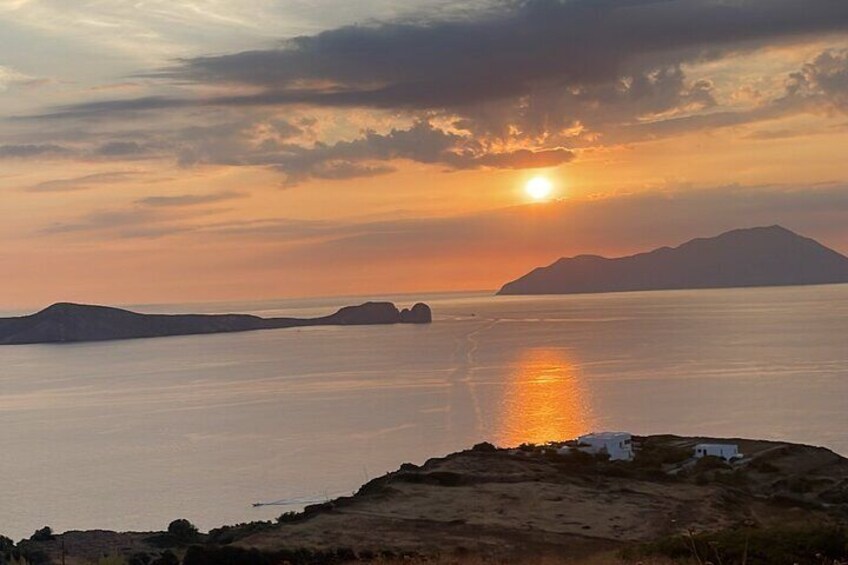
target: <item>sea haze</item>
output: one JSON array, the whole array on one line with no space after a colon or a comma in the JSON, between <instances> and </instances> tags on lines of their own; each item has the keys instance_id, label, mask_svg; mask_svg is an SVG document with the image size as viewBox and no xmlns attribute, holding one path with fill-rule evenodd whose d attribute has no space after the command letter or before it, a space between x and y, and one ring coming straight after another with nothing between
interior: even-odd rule
<instances>
[{"instance_id":1,"label":"sea haze","mask_svg":"<svg viewBox=\"0 0 848 565\"><path fill-rule=\"evenodd\" d=\"M435 322L428 326L323 327L84 344L0 347L0 485L15 498L7 500L0 515L0 533L19 538L48 523L56 530L99 528L144 530L164 528L173 518L186 517L205 529L227 523L270 518L298 506L251 507L257 501L317 499L350 493L362 483L408 461L417 462L486 440L505 446L567 438L589 430L620 429L640 433L669 433L770 438L822 445L848 456L848 346L848 285L783 288L674 291L547 297L494 297L482 294L393 297L401 306L422 298L433 306ZM136 307L145 312L241 312L262 315L317 315L364 299L342 299L197 306Z\"/></svg>"}]
</instances>

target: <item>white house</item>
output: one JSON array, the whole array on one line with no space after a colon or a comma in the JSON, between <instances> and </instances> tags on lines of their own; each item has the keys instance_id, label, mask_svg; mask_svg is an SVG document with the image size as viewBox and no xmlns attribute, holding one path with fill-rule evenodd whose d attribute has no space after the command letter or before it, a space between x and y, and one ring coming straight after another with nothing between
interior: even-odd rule
<instances>
[{"instance_id":1,"label":"white house","mask_svg":"<svg viewBox=\"0 0 848 565\"><path fill-rule=\"evenodd\" d=\"M623 460L628 461L633 459L634 455L632 443L632 437L630 433L622 432L600 432L598 433L592 433L578 437L578 448L589 453L597 454L602 453L608 454L611 460Z\"/></svg>"},{"instance_id":2,"label":"white house","mask_svg":"<svg viewBox=\"0 0 848 565\"><path fill-rule=\"evenodd\" d=\"M699 459L708 456L713 456L721 458L727 461L741 458L742 454L738 450L738 446L734 444L711 444L703 443L695 446L695 458Z\"/></svg>"}]
</instances>

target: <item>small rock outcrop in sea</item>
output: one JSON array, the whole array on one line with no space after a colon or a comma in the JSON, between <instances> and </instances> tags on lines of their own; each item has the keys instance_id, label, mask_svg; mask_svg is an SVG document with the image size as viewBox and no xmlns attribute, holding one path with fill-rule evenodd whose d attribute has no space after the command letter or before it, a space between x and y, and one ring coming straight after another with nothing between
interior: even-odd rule
<instances>
[{"instance_id":1,"label":"small rock outcrop in sea","mask_svg":"<svg viewBox=\"0 0 848 565\"><path fill-rule=\"evenodd\" d=\"M432 322L432 313L430 307L423 303L417 303L410 309L403 309L400 313L400 319L401 323L424 324L428 324Z\"/></svg>"}]
</instances>

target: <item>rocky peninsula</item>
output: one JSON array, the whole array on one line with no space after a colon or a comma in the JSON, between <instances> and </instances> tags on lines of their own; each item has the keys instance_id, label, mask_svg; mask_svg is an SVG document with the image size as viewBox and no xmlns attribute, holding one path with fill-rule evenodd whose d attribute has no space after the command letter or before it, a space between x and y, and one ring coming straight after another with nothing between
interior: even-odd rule
<instances>
[{"instance_id":1,"label":"rocky peninsula","mask_svg":"<svg viewBox=\"0 0 848 565\"><path fill-rule=\"evenodd\" d=\"M344 307L327 316L315 318L266 318L242 314L219 314L211 315L189 314L145 314L112 307L66 303L57 303L34 314L20 317L0 318L0 345L81 342L236 332L312 326L333 325L428 324L433 320L429 305L419 303L408 309L399 310L392 302L368 302L360 305Z\"/></svg>"},{"instance_id":2,"label":"rocky peninsula","mask_svg":"<svg viewBox=\"0 0 848 565\"><path fill-rule=\"evenodd\" d=\"M687 563L837 563L848 554L848 460L826 449L782 442L665 436L633 437L637 456L631 461L610 461L608 457L563 448L564 444L525 445L507 450L487 444L415 465L410 463L362 486L356 494L282 514L277 521L241 524L199 533L185 520L176 520L165 532L121 533L102 531L53 533L37 532L32 539L19 542L12 550L52 563L69 563L93 563L104 556L114 556L116 563L197 564L226 563L279 564L378 562L475 563L671 563L674 558ZM731 463L712 456L694 458L695 444L732 441L745 456Z\"/></svg>"}]
</instances>

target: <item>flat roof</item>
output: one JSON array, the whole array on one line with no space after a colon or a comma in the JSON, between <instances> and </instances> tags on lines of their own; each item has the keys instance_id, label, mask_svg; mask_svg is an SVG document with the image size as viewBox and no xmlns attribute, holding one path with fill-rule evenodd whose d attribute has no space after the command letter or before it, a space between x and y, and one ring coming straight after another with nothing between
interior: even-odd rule
<instances>
[{"instance_id":1,"label":"flat roof","mask_svg":"<svg viewBox=\"0 0 848 565\"><path fill-rule=\"evenodd\" d=\"M605 439L616 439L624 436L629 437L633 436L628 432L594 432L587 434L581 435L578 439L588 438Z\"/></svg>"}]
</instances>

